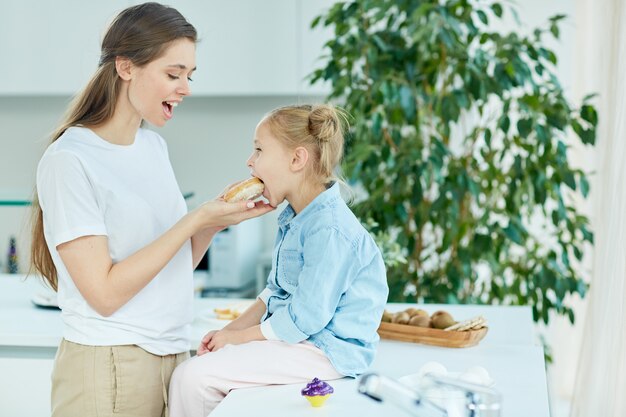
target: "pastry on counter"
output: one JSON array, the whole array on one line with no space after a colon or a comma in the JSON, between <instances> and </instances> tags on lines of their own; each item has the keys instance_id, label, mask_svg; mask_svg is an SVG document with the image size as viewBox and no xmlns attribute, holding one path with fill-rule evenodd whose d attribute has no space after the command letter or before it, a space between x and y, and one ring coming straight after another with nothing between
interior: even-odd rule
<instances>
[{"instance_id":1,"label":"pastry on counter","mask_svg":"<svg viewBox=\"0 0 626 417\"><path fill-rule=\"evenodd\" d=\"M306 385L306 387L301 390L301 395L305 397L310 403L314 407L321 407L325 402L328 398L334 391L333 387L324 381L314 378L311 382Z\"/></svg>"}]
</instances>

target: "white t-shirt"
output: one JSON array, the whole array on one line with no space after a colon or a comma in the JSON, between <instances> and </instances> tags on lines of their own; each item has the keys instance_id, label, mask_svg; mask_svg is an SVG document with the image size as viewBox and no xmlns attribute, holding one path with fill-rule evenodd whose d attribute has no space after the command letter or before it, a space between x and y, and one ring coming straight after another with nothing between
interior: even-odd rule
<instances>
[{"instance_id":1,"label":"white t-shirt","mask_svg":"<svg viewBox=\"0 0 626 417\"><path fill-rule=\"evenodd\" d=\"M58 273L58 300L64 323L64 339L80 344L101 346L135 344L154 354L161 355L177 353L189 350L189 332L192 319L193 277L191 244L189 240L158 275L127 303L109 317L103 317L90 307L78 290L68 273L56 249L58 245L86 235L104 235L108 237L109 252L114 264L119 262L155 240L186 214L187 209L169 160L166 143L156 132L139 128L133 145L116 145L102 139L89 129L72 126L46 150L37 168L37 192L43 212L45 238Z\"/></svg>"}]
</instances>

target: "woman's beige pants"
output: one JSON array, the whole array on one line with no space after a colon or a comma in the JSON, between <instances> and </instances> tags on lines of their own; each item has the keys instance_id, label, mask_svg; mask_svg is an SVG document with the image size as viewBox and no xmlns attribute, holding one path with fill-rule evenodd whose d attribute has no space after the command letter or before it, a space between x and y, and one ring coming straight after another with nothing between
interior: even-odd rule
<instances>
[{"instance_id":1,"label":"woman's beige pants","mask_svg":"<svg viewBox=\"0 0 626 417\"><path fill-rule=\"evenodd\" d=\"M175 367L189 357L188 352L173 355L161 356L150 354L136 345L110 346L90 346L77 344L63 340L58 350L52 374L52 417L168 417L168 388L171 376Z\"/></svg>"}]
</instances>

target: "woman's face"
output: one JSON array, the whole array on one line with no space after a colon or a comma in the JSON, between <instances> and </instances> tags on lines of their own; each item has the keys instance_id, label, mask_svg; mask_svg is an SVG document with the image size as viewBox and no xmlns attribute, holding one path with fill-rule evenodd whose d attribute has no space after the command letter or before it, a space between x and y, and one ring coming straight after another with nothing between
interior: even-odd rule
<instances>
[{"instance_id":1,"label":"woman's face","mask_svg":"<svg viewBox=\"0 0 626 417\"><path fill-rule=\"evenodd\" d=\"M142 67L133 67L133 75L128 86L128 99L131 105L137 112L142 119L155 126L161 127L173 116L174 108L181 103L184 97L191 94L190 87L191 75L196 68L195 59L195 44L191 39L184 38L172 42L161 56Z\"/></svg>"},{"instance_id":2,"label":"woman's face","mask_svg":"<svg viewBox=\"0 0 626 417\"><path fill-rule=\"evenodd\" d=\"M290 169L290 165L292 158L292 154L287 147L282 144L278 139L273 136L270 130L262 121L257 127L255 131L254 144L254 151L247 161L247 165L251 170L252 175L257 177L263 181L265 185L263 195L269 202L271 206L276 207L286 199L293 192L294 176Z\"/></svg>"}]
</instances>

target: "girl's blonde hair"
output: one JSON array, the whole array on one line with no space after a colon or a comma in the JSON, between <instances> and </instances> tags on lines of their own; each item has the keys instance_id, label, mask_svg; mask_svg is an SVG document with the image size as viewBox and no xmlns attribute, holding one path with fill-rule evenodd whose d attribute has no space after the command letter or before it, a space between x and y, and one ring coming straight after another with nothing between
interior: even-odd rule
<instances>
[{"instance_id":1,"label":"girl's blonde hair","mask_svg":"<svg viewBox=\"0 0 626 417\"><path fill-rule=\"evenodd\" d=\"M118 14L109 27L102 41L99 67L86 86L73 100L62 122L52 135L51 142L56 141L69 127L78 125L87 126L97 126L112 118L119 94L121 83L116 70L115 63L117 57L127 57L134 65L142 67L160 57L165 51L171 42L185 38L197 42L197 31L176 9L153 2L149 2L127 8ZM43 214L35 191L32 214L31 270L37 270L53 289L57 291L57 272L45 240L43 224Z\"/></svg>"},{"instance_id":2,"label":"girl's blonde hair","mask_svg":"<svg viewBox=\"0 0 626 417\"><path fill-rule=\"evenodd\" d=\"M343 182L336 172L343 156L344 146L344 133L348 126L347 112L328 104L318 104L316 105L294 105L277 108L268 114L263 121L275 137L291 150L303 145L313 155L309 174L322 184L327 184L334 181Z\"/></svg>"}]
</instances>

